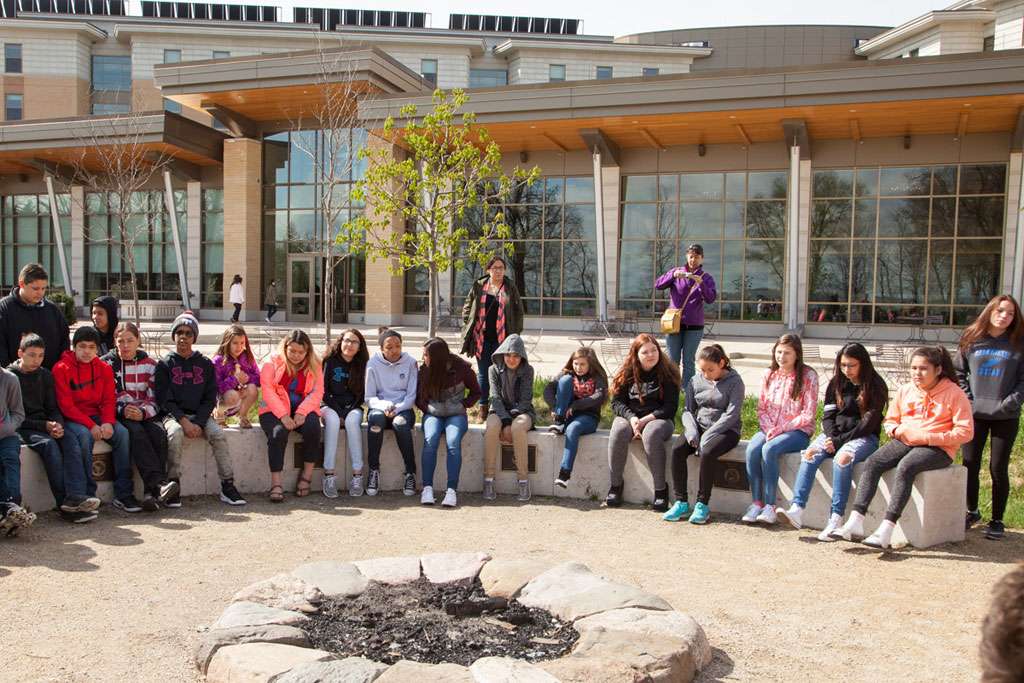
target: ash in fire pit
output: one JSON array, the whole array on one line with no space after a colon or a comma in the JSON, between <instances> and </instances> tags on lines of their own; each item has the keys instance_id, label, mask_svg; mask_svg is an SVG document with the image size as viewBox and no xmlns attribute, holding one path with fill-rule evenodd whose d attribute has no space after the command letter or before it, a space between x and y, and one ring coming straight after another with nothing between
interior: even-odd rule
<instances>
[{"instance_id":1,"label":"ash in fire pit","mask_svg":"<svg viewBox=\"0 0 1024 683\"><path fill-rule=\"evenodd\" d=\"M569 652L579 635L571 623L563 622L544 610L527 608L516 601L487 597L478 579L435 585L423 577L416 581L397 586L372 583L364 593L353 599L327 599L302 627L314 647L345 657L358 656L390 664L403 659L433 664L447 662L468 666L481 657L502 656L533 662L560 657Z\"/></svg>"}]
</instances>

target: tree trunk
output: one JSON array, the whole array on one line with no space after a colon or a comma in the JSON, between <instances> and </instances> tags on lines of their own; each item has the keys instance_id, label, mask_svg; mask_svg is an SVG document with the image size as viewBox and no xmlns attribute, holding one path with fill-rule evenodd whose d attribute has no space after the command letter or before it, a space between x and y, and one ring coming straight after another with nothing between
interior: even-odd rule
<instances>
[{"instance_id":1,"label":"tree trunk","mask_svg":"<svg viewBox=\"0 0 1024 683\"><path fill-rule=\"evenodd\" d=\"M325 331L325 343L328 348L330 346L332 334L331 330L334 298L334 260L329 247L324 262L324 287L323 300Z\"/></svg>"},{"instance_id":2,"label":"tree trunk","mask_svg":"<svg viewBox=\"0 0 1024 683\"><path fill-rule=\"evenodd\" d=\"M429 268L429 294L428 317L428 337L432 337L436 336L439 304L439 276L436 267L432 265Z\"/></svg>"},{"instance_id":3,"label":"tree trunk","mask_svg":"<svg viewBox=\"0 0 1024 683\"><path fill-rule=\"evenodd\" d=\"M122 245L123 261L128 270L129 280L129 290L131 298L134 304L134 324L141 329L140 314L140 303L138 293L135 258L134 257L134 240L129 238L128 232L125 223L125 215L119 216L119 229ZM178 276L183 277L183 273Z\"/></svg>"}]
</instances>

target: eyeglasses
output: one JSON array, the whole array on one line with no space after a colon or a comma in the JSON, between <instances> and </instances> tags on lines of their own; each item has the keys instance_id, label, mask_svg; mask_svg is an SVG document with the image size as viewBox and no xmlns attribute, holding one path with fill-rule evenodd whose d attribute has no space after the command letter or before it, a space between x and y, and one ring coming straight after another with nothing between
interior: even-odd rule
<instances>
[{"instance_id":1,"label":"eyeglasses","mask_svg":"<svg viewBox=\"0 0 1024 683\"><path fill-rule=\"evenodd\" d=\"M342 344L352 344L357 345L360 343L358 339L354 338L343 338L342 340Z\"/></svg>"}]
</instances>

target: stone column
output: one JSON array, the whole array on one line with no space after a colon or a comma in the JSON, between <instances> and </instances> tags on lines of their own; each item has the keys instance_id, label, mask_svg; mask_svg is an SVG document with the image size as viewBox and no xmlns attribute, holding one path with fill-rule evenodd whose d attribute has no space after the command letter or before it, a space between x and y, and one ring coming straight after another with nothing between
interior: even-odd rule
<instances>
[{"instance_id":1,"label":"stone column","mask_svg":"<svg viewBox=\"0 0 1024 683\"><path fill-rule=\"evenodd\" d=\"M202 211L202 196L201 183L196 181L186 183L186 195L187 199L186 214L186 252L185 256L188 287L189 291L192 296L192 308L199 309L202 305Z\"/></svg>"},{"instance_id":2,"label":"stone column","mask_svg":"<svg viewBox=\"0 0 1024 683\"><path fill-rule=\"evenodd\" d=\"M796 308L798 325L802 326L807 323L807 304L809 289L810 218L811 214L812 162L807 159L801 159L799 170L799 186L797 195L799 199L797 241L798 249L796 261L797 265Z\"/></svg>"},{"instance_id":3,"label":"stone column","mask_svg":"<svg viewBox=\"0 0 1024 683\"><path fill-rule=\"evenodd\" d=\"M801 149L797 144L790 148L789 188L787 209L785 277L784 282L784 312L783 323L788 330L798 330L806 321L806 298L808 287L806 270L809 245L810 174L811 170L810 160L801 160Z\"/></svg>"},{"instance_id":4,"label":"stone column","mask_svg":"<svg viewBox=\"0 0 1024 683\"><path fill-rule=\"evenodd\" d=\"M1001 292L1010 292L1019 302L1024 291L1024 152L1011 152L1008 167L1006 209L1004 225L1002 281Z\"/></svg>"},{"instance_id":5,"label":"stone column","mask_svg":"<svg viewBox=\"0 0 1024 683\"><path fill-rule=\"evenodd\" d=\"M70 264L72 287L77 293L74 298L76 307L81 307L85 305L86 262L85 243L85 189L81 186L72 186L70 191L71 201L71 221L70 225L71 235L71 245Z\"/></svg>"},{"instance_id":6,"label":"stone column","mask_svg":"<svg viewBox=\"0 0 1024 683\"><path fill-rule=\"evenodd\" d=\"M403 303L404 288L402 275L393 275L388 266L392 264L392 259L381 259L373 260L367 257L366 269L365 323L369 325L388 325L395 324L400 320L404 310ZM367 144L372 148L390 147L392 155L400 159L405 157L404 150L374 135L370 135ZM404 224L400 216L392 216L390 230L397 232L404 232ZM371 202L367 201L365 215L372 220L376 220Z\"/></svg>"},{"instance_id":7,"label":"stone column","mask_svg":"<svg viewBox=\"0 0 1024 683\"><path fill-rule=\"evenodd\" d=\"M621 212L620 197L621 168L617 166L603 166L602 172L603 228L605 257L603 271L599 276L603 275L606 285L606 295L609 308L617 308L617 281L619 262L619 239Z\"/></svg>"},{"instance_id":8,"label":"stone column","mask_svg":"<svg viewBox=\"0 0 1024 683\"><path fill-rule=\"evenodd\" d=\"M228 300L231 279L235 273L242 275L246 302L242 314L241 320L258 319L261 302L261 278L260 255L262 224L262 146L260 141L247 138L225 140L223 153L224 163L223 177L224 183L224 307L228 312L234 310Z\"/></svg>"}]
</instances>

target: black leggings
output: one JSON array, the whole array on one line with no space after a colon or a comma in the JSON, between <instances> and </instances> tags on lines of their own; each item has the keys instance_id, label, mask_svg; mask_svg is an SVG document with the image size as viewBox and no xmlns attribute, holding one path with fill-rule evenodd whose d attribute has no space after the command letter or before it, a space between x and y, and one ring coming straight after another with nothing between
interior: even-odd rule
<instances>
[{"instance_id":1,"label":"black leggings","mask_svg":"<svg viewBox=\"0 0 1024 683\"><path fill-rule=\"evenodd\" d=\"M951 459L945 451L937 447L929 446L910 446L897 439L893 439L868 457L863 471L857 485L857 494L854 510L865 515L869 505L876 492L878 484L884 472L895 468L897 471L889 505L885 514L885 519L894 522L898 520L910 498L914 479L920 473L931 470L943 469L951 464Z\"/></svg>"},{"instance_id":2,"label":"black leggings","mask_svg":"<svg viewBox=\"0 0 1024 683\"><path fill-rule=\"evenodd\" d=\"M243 304L233 303L234 308L234 312L231 319L233 323L239 321L240 312Z\"/></svg>"},{"instance_id":3,"label":"black leggings","mask_svg":"<svg viewBox=\"0 0 1024 683\"><path fill-rule=\"evenodd\" d=\"M127 430L130 436L131 458L142 480L147 493L156 494L163 483L167 481L168 438L161 423L155 420L138 421L123 419L121 423Z\"/></svg>"},{"instance_id":4,"label":"black leggings","mask_svg":"<svg viewBox=\"0 0 1024 683\"><path fill-rule=\"evenodd\" d=\"M279 418L268 412L260 415L261 426L267 436L270 471L275 473L283 471L285 452L290 431L286 429ZM298 425L297 430L303 437L302 450L303 463L310 463L315 462L322 451L321 442L321 427L319 414L310 413L306 417L304 422Z\"/></svg>"},{"instance_id":5,"label":"black leggings","mask_svg":"<svg viewBox=\"0 0 1024 683\"><path fill-rule=\"evenodd\" d=\"M717 470L718 458L723 454L735 448L739 441L739 434L732 431L713 435L704 443L695 448L683 439L673 448L671 456L671 467L675 500L686 502L688 498L687 487L688 477L687 460L689 456L696 452L700 458L699 483L697 501L706 505L709 503Z\"/></svg>"},{"instance_id":6,"label":"black leggings","mask_svg":"<svg viewBox=\"0 0 1024 683\"><path fill-rule=\"evenodd\" d=\"M992 520L1002 521L1010 492L1009 473L1009 465L1012 448L1018 432L1020 419L996 420L974 417L974 438L969 442L962 445L963 464L968 471L967 488L967 510L972 511L978 509L979 495L979 481L984 446L991 432L991 444L989 469L992 481Z\"/></svg>"}]
</instances>

